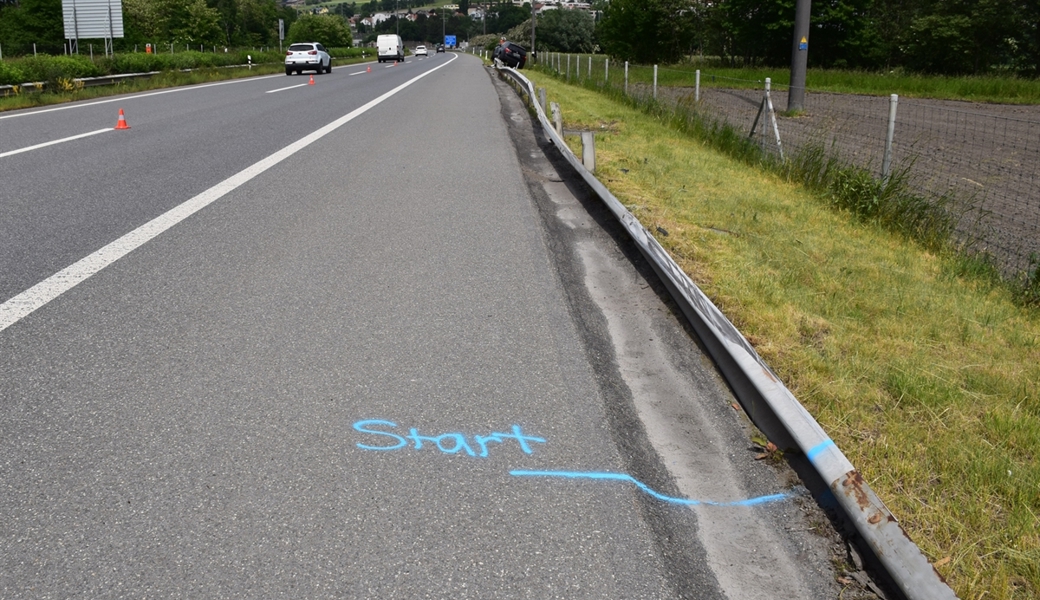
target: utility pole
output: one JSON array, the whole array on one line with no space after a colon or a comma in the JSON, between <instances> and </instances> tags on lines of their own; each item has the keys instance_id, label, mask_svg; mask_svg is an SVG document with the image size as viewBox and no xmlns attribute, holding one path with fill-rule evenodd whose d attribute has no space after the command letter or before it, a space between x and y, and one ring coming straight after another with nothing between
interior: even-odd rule
<instances>
[{"instance_id":1,"label":"utility pole","mask_svg":"<svg viewBox=\"0 0 1040 600\"><path fill-rule=\"evenodd\" d=\"M788 111L792 112L804 110L809 30L810 26L811 0L796 0L796 10L793 41L790 83L788 101Z\"/></svg>"},{"instance_id":2,"label":"utility pole","mask_svg":"<svg viewBox=\"0 0 1040 600\"><path fill-rule=\"evenodd\" d=\"M531 48L532 62L536 62L537 57L536 56L535 44L536 16L535 0L531 0Z\"/></svg>"}]
</instances>

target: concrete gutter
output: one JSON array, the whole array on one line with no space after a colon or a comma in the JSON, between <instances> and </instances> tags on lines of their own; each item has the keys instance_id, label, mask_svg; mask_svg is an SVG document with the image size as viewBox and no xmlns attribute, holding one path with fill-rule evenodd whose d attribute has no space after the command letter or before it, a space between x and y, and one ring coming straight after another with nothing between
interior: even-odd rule
<instances>
[{"instance_id":1,"label":"concrete gutter","mask_svg":"<svg viewBox=\"0 0 1040 600\"><path fill-rule=\"evenodd\" d=\"M537 99L532 83L517 70L502 67L497 69L501 76L510 78L527 97L549 139L616 217L654 269L709 351L749 417L778 447L803 453L821 479L828 485L845 517L854 527L899 591L909 600L955 600L956 595L902 528L896 519L814 418L791 393L731 322L691 280L652 235L575 156L554 129Z\"/></svg>"}]
</instances>

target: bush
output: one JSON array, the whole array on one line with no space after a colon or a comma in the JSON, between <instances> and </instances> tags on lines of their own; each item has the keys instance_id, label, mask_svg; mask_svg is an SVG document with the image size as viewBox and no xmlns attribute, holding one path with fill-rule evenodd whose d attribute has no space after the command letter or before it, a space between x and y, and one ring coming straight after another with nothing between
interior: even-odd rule
<instances>
[{"instance_id":1,"label":"bush","mask_svg":"<svg viewBox=\"0 0 1040 600\"><path fill-rule=\"evenodd\" d=\"M41 55L20 60L24 81L54 83L61 79L70 80L76 78L90 77L103 74L100 70L89 58L80 56L56 56Z\"/></svg>"},{"instance_id":2,"label":"bush","mask_svg":"<svg viewBox=\"0 0 1040 600\"><path fill-rule=\"evenodd\" d=\"M19 85L26 82L28 78L18 64L8 61L0 62L0 85Z\"/></svg>"}]
</instances>

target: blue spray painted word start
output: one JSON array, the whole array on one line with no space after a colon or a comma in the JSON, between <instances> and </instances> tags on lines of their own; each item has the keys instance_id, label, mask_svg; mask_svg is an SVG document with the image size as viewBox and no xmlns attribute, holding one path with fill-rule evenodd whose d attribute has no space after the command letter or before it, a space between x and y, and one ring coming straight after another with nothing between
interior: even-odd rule
<instances>
[{"instance_id":1,"label":"blue spray painted word start","mask_svg":"<svg viewBox=\"0 0 1040 600\"><path fill-rule=\"evenodd\" d=\"M384 420L362 420L354 423L353 428L359 432L389 439L382 439L383 445L356 444L358 448L366 450L391 451L407 448L410 444L415 450L422 450L425 441L445 454L456 454L463 452L472 457L487 457L489 453L488 443L502 444L514 439L521 450L528 455L533 453L530 443L546 443L546 439L522 434L521 426L513 425L510 433L493 432L486 436L476 435L472 436L473 444L463 433L446 433L434 436L421 436L416 428L410 428L408 435L400 435L384 430L398 428L396 423ZM372 428L379 427L383 430Z\"/></svg>"}]
</instances>

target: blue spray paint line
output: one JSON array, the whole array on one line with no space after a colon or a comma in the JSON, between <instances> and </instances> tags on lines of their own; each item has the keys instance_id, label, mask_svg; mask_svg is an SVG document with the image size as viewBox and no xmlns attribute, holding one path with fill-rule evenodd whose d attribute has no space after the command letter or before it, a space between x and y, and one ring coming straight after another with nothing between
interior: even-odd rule
<instances>
[{"instance_id":1,"label":"blue spray paint line","mask_svg":"<svg viewBox=\"0 0 1040 600\"><path fill-rule=\"evenodd\" d=\"M816 457L820 455L824 451L828 448L835 445L834 440L828 439L818 444L809 450L806 455L810 462L815 462Z\"/></svg>"},{"instance_id":2,"label":"blue spray paint line","mask_svg":"<svg viewBox=\"0 0 1040 600\"><path fill-rule=\"evenodd\" d=\"M733 507L752 506L789 499L794 494L786 493L775 494L731 502L721 502L670 497L655 491L645 484L626 474L597 472L540 471L514 470L509 473L514 476L525 477L553 477L575 479L613 480L633 483L644 492L653 497L662 501L677 504L691 506L703 505L725 507Z\"/></svg>"}]
</instances>

